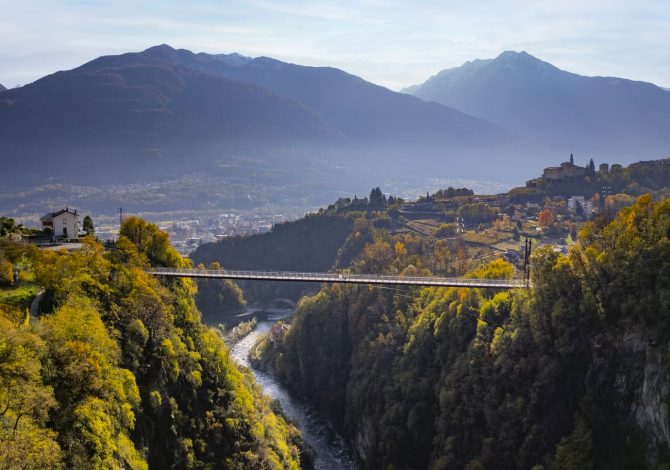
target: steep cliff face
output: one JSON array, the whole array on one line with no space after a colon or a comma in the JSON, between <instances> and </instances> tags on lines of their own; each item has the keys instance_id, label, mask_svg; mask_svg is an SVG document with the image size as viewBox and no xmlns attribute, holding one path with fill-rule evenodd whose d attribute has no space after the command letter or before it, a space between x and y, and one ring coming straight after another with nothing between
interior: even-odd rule
<instances>
[{"instance_id":1,"label":"steep cliff face","mask_svg":"<svg viewBox=\"0 0 670 470\"><path fill-rule=\"evenodd\" d=\"M372 460L374 453L374 448L375 444L378 440L376 429L374 422L368 417L364 416L360 418L357 431L353 439L353 446L355 453L361 461L368 461Z\"/></svg>"},{"instance_id":2,"label":"steep cliff face","mask_svg":"<svg viewBox=\"0 0 670 470\"><path fill-rule=\"evenodd\" d=\"M653 466L659 464L664 457L663 450L670 448L670 422L668 414L668 401L670 389L670 377L668 373L668 345L656 331L650 331L640 326L626 322L614 332L601 335L594 340L596 346L588 376L593 382L594 390L603 395L603 401L610 400L615 414L620 422L626 422L642 436L645 444L640 451L644 453L647 462Z\"/></svg>"},{"instance_id":3,"label":"steep cliff face","mask_svg":"<svg viewBox=\"0 0 670 470\"><path fill-rule=\"evenodd\" d=\"M667 347L663 352L658 348L648 345L645 349L645 360L642 385L638 387L636 398L632 404L632 408L635 422L641 428L649 443L648 458L650 462L658 463L659 455L658 449L670 447L670 430L668 416L668 393L670 389L670 377L668 376L667 365L662 362L663 355L667 353Z\"/></svg>"}]
</instances>

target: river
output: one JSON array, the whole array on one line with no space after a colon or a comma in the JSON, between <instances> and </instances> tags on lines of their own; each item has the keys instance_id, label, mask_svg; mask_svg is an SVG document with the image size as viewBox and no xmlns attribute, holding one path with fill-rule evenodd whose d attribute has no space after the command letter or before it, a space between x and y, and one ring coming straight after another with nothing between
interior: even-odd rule
<instances>
[{"instance_id":1,"label":"river","mask_svg":"<svg viewBox=\"0 0 670 470\"><path fill-rule=\"evenodd\" d=\"M270 331L273 321L259 321L254 331L238 342L231 348L231 354L238 364L250 368L255 376L257 382L270 397L279 401L284 412L296 425L300 429L303 439L312 447L316 454L315 461L315 468L319 470L354 470L356 467L342 439L332 428L327 421L316 412L309 404L289 394L288 390L270 374L253 368L248 358L249 351L261 335Z\"/></svg>"}]
</instances>

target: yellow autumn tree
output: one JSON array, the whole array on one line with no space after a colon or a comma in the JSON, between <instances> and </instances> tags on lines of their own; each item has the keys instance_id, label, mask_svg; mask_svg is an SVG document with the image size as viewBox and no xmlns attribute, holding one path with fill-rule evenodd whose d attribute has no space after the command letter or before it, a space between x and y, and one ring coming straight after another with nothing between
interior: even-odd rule
<instances>
[{"instance_id":1,"label":"yellow autumn tree","mask_svg":"<svg viewBox=\"0 0 670 470\"><path fill-rule=\"evenodd\" d=\"M109 468L118 466L135 469L144 469L148 466L130 440L129 435L135 424L135 411L140 405L139 391L132 372L119 367L120 351L117 343L110 336L92 300L73 296L51 316L43 320L44 335L49 345L48 352L52 366L46 371L47 381L53 386L58 405L52 415L61 446L66 450L66 463L69 468Z\"/></svg>"},{"instance_id":2,"label":"yellow autumn tree","mask_svg":"<svg viewBox=\"0 0 670 470\"><path fill-rule=\"evenodd\" d=\"M10 320L0 313L0 468L61 468L62 452L56 440L57 434L46 427L47 414L56 404L51 387L43 385L41 378L42 366L40 359L45 354L45 343L26 325L20 325Z\"/></svg>"}]
</instances>

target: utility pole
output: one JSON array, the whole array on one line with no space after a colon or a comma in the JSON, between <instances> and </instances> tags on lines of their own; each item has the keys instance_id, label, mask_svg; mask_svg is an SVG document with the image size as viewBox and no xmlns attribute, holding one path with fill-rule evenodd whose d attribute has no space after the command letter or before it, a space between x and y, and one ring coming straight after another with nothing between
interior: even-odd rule
<instances>
[{"instance_id":1,"label":"utility pole","mask_svg":"<svg viewBox=\"0 0 670 470\"><path fill-rule=\"evenodd\" d=\"M528 285L529 284L530 278L530 260L532 249L532 240L527 238L526 239L526 255L524 264L525 278L525 279Z\"/></svg>"},{"instance_id":2,"label":"utility pole","mask_svg":"<svg viewBox=\"0 0 670 470\"><path fill-rule=\"evenodd\" d=\"M529 240L526 236L525 240L524 253L524 262L523 266L524 272L524 279L528 278L527 277L528 269L530 244L529 246Z\"/></svg>"},{"instance_id":3,"label":"utility pole","mask_svg":"<svg viewBox=\"0 0 670 470\"><path fill-rule=\"evenodd\" d=\"M603 186L601 190L601 207L598 209L601 210L605 217L607 221L610 221L609 210L607 204L607 197L612 195L612 187L608 186Z\"/></svg>"},{"instance_id":4,"label":"utility pole","mask_svg":"<svg viewBox=\"0 0 670 470\"><path fill-rule=\"evenodd\" d=\"M119 207L119 233L120 233L123 220L123 211L122 207Z\"/></svg>"}]
</instances>

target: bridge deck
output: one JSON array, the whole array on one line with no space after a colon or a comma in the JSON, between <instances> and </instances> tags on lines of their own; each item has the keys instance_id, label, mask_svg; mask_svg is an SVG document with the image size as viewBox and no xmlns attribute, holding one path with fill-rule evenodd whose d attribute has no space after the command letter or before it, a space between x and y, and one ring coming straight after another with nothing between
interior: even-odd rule
<instances>
[{"instance_id":1,"label":"bridge deck","mask_svg":"<svg viewBox=\"0 0 670 470\"><path fill-rule=\"evenodd\" d=\"M314 273L275 271L214 270L206 269L150 268L148 274L172 277L211 278L241 280L285 281L302 282L350 283L358 284L397 285L451 287L488 288L508 289L521 288L528 288L526 280L514 279L509 280L437 277L401 276L364 274L330 273Z\"/></svg>"}]
</instances>

